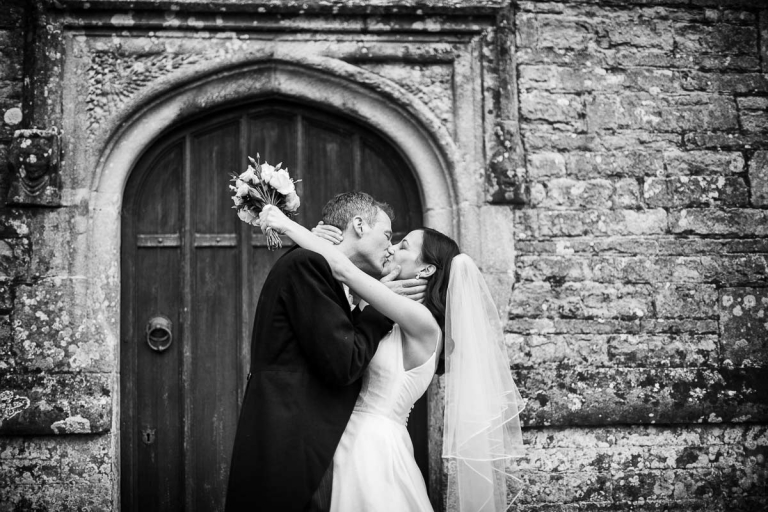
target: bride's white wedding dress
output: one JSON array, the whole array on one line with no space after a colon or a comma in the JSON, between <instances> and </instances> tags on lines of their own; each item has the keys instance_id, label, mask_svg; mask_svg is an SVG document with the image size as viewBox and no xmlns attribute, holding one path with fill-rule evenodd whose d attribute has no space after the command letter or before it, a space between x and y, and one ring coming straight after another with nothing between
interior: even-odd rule
<instances>
[{"instance_id":1,"label":"bride's white wedding dress","mask_svg":"<svg viewBox=\"0 0 768 512\"><path fill-rule=\"evenodd\" d=\"M432 511L424 480L414 458L412 445L406 426L408 416L414 404L426 391L436 370L437 357L435 353L423 364L408 371L404 369L402 332L397 324L382 340L363 377L362 388L353 412L334 455L331 512L410 511Z\"/></svg>"}]
</instances>

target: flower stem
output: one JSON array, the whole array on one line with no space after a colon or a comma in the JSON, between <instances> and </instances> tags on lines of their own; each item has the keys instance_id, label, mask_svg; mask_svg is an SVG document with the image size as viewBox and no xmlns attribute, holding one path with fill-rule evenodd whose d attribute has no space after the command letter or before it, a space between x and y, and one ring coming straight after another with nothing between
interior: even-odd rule
<instances>
[{"instance_id":1,"label":"flower stem","mask_svg":"<svg viewBox=\"0 0 768 512\"><path fill-rule=\"evenodd\" d=\"M277 249L282 248L282 241L278 234L270 227L267 227L266 232L267 243L269 251L273 251Z\"/></svg>"}]
</instances>

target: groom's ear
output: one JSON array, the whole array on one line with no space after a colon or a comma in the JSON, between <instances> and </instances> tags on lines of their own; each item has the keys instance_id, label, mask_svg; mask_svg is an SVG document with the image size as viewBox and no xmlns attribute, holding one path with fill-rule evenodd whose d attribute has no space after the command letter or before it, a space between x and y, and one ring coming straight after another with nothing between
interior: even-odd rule
<instances>
[{"instance_id":1,"label":"groom's ear","mask_svg":"<svg viewBox=\"0 0 768 512\"><path fill-rule=\"evenodd\" d=\"M353 230L358 237L362 237L364 233L364 227L365 223L361 216L356 216L351 220Z\"/></svg>"}]
</instances>

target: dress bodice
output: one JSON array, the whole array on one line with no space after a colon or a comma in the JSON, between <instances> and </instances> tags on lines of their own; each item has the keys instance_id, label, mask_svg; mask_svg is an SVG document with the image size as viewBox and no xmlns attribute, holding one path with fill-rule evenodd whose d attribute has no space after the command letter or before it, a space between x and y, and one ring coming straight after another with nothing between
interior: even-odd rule
<instances>
[{"instance_id":1,"label":"dress bodice","mask_svg":"<svg viewBox=\"0 0 768 512\"><path fill-rule=\"evenodd\" d=\"M354 411L385 416L404 426L415 403L424 393L430 384L436 369L436 356L434 352L426 362L408 371L404 370L403 345L403 336L400 328L396 323L392 329L381 341L376 352L363 376L362 386Z\"/></svg>"}]
</instances>

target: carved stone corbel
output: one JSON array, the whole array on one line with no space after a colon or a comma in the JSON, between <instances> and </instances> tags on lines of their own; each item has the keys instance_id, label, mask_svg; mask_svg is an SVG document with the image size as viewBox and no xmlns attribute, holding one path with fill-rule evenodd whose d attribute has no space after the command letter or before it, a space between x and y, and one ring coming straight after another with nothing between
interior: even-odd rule
<instances>
[{"instance_id":1,"label":"carved stone corbel","mask_svg":"<svg viewBox=\"0 0 768 512\"><path fill-rule=\"evenodd\" d=\"M60 160L60 132L54 128L49 130L32 129L24 130L17 130L14 134L9 153L9 162L11 166L12 174L8 198L8 204L13 205L30 205L61 206L61 181L59 164Z\"/></svg>"}]
</instances>

